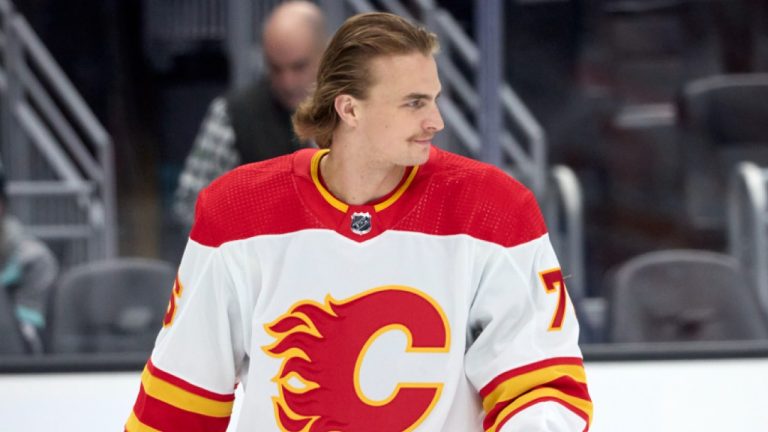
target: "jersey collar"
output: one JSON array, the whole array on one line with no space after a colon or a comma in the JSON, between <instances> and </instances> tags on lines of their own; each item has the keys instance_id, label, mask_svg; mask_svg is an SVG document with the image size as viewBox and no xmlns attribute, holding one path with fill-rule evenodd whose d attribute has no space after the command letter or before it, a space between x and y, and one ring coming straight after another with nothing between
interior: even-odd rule
<instances>
[{"instance_id":1,"label":"jersey collar","mask_svg":"<svg viewBox=\"0 0 768 432\"><path fill-rule=\"evenodd\" d=\"M323 183L319 170L320 160L329 150L303 149L294 154L294 172L297 191L303 203L321 224L348 238L361 243L376 237L396 225L413 207L423 194L431 176L433 161L421 166L409 167L404 174L400 184L394 188L392 192L374 202L361 205L351 205L335 197ZM432 147L430 157L431 161L439 152ZM359 233L359 226L363 227L363 234ZM356 219L360 224L356 224Z\"/></svg>"},{"instance_id":2,"label":"jersey collar","mask_svg":"<svg viewBox=\"0 0 768 432\"><path fill-rule=\"evenodd\" d=\"M350 206L337 198L327 189L322 180L319 167L321 158L329 153L330 149L324 149L316 152L313 156L310 163L310 172L311 178L315 187L324 200L334 208L343 213L347 213ZM388 194L373 203L367 204L373 207L373 211L380 212L388 208L397 202L399 198L403 195L412 183L419 169L418 165L407 168L405 173L398 186Z\"/></svg>"}]
</instances>

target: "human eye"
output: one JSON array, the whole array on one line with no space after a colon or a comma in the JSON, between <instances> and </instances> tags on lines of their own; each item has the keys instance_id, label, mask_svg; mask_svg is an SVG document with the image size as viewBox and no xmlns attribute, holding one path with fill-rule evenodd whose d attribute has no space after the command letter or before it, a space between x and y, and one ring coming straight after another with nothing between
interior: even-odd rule
<instances>
[{"instance_id":1,"label":"human eye","mask_svg":"<svg viewBox=\"0 0 768 432\"><path fill-rule=\"evenodd\" d=\"M409 108L417 109L423 107L425 102L421 99L414 99L407 102L406 105Z\"/></svg>"}]
</instances>

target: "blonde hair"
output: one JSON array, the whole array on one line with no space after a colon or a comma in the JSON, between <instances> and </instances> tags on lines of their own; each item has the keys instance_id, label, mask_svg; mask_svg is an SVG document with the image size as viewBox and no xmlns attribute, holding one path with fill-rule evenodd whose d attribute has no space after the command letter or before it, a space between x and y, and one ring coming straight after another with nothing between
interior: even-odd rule
<instances>
[{"instance_id":1,"label":"blonde hair","mask_svg":"<svg viewBox=\"0 0 768 432\"><path fill-rule=\"evenodd\" d=\"M350 17L336 32L322 56L318 71L315 88L313 95L301 103L292 118L294 128L298 137L303 140L314 139L317 145L322 148L330 147L333 132L340 121L334 105L336 97L341 94L347 94L359 99L365 99L369 88L374 84L369 68L370 61L377 57L391 55L403 55L417 52L426 55L434 55L440 47L436 35L421 27L417 27L397 15L386 13L367 13Z\"/></svg>"}]
</instances>

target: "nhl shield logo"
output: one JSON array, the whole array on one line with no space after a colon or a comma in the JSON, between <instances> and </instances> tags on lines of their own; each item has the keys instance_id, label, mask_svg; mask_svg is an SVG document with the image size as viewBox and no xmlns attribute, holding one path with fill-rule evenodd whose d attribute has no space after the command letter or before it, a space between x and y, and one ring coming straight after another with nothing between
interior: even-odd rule
<instances>
[{"instance_id":1,"label":"nhl shield logo","mask_svg":"<svg viewBox=\"0 0 768 432\"><path fill-rule=\"evenodd\" d=\"M371 217L370 213L366 212L354 212L351 217L351 231L356 234L361 235L366 234L371 231Z\"/></svg>"}]
</instances>

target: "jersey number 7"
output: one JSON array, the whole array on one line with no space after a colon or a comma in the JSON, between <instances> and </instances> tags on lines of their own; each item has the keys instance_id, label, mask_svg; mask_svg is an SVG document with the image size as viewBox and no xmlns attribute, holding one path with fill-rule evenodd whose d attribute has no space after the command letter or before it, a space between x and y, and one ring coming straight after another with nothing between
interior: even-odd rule
<instances>
[{"instance_id":1,"label":"jersey number 7","mask_svg":"<svg viewBox=\"0 0 768 432\"><path fill-rule=\"evenodd\" d=\"M543 284L547 294L557 293L558 297L557 305L549 327L549 331L558 331L562 329L565 314L567 298L565 284L561 270L562 269L556 268L540 272L539 276Z\"/></svg>"}]
</instances>

